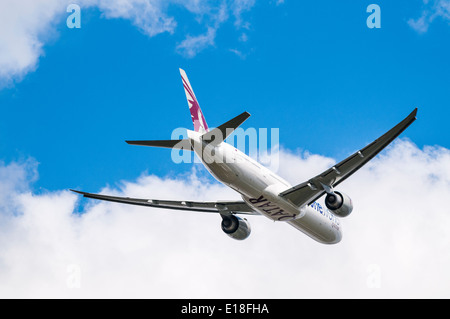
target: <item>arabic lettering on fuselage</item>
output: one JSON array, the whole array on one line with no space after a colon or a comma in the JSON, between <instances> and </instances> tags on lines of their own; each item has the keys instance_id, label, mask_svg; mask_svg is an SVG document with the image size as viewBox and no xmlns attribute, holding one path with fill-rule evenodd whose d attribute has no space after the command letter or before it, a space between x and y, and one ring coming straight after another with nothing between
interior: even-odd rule
<instances>
[{"instance_id":1,"label":"arabic lettering on fuselage","mask_svg":"<svg viewBox=\"0 0 450 319\"><path fill-rule=\"evenodd\" d=\"M258 198L250 198L249 200L251 204L258 209L263 211L267 214L276 219L280 221L282 220L293 219L297 215L286 212L281 208L267 199L262 195Z\"/></svg>"},{"instance_id":2,"label":"arabic lettering on fuselage","mask_svg":"<svg viewBox=\"0 0 450 319\"><path fill-rule=\"evenodd\" d=\"M249 200L252 205L275 219L279 220L283 220L292 219L296 217L296 215L286 212L281 208L267 199L262 195L258 198L250 198ZM335 215L328 211L328 209L323 208L321 204L315 202L310 205L310 207L318 212L322 215L335 223L338 223L338 220Z\"/></svg>"}]
</instances>

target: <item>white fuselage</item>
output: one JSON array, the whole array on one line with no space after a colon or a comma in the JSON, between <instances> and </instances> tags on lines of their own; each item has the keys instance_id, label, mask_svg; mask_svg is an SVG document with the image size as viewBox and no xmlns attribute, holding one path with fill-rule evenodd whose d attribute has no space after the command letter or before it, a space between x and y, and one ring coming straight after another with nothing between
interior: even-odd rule
<instances>
[{"instance_id":1,"label":"white fuselage","mask_svg":"<svg viewBox=\"0 0 450 319\"><path fill-rule=\"evenodd\" d=\"M333 244L339 242L342 237L341 226L338 218L319 203L315 202L311 205L305 205L299 208L277 194L292 187L288 182L231 145L223 142L216 146L207 143L202 144L199 133L192 131L187 131L195 152L210 173L219 181L240 193L244 201L251 207L263 215L275 221L285 221L310 237L322 243Z\"/></svg>"}]
</instances>

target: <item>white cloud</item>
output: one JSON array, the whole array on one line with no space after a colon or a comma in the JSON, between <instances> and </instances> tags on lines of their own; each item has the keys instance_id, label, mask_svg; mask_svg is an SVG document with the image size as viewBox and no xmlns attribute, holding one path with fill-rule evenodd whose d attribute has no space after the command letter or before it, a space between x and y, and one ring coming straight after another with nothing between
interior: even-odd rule
<instances>
[{"instance_id":1,"label":"white cloud","mask_svg":"<svg viewBox=\"0 0 450 319\"><path fill-rule=\"evenodd\" d=\"M425 33L428 29L429 24L428 19L426 14L424 13L421 17L415 20L413 19L408 20L408 22L409 26L419 33Z\"/></svg>"},{"instance_id":2,"label":"white cloud","mask_svg":"<svg viewBox=\"0 0 450 319\"><path fill-rule=\"evenodd\" d=\"M82 11L87 8L97 8L101 11L104 18L111 19L119 18L128 20L142 32L146 35L152 37L165 32L173 34L177 26L177 22L174 17L170 15L169 8L175 6L185 9L187 16L191 15L208 30L203 34L194 36L188 34L185 40L178 44L177 51L188 57L192 57L202 50L210 46L214 46L216 33L219 27L232 16L235 20L236 27L249 26L242 18L243 13L252 9L254 1L245 0L223 1L191 0L187 1L175 0L81 0L76 3L80 5ZM57 38L56 26L64 22L68 15L65 8L74 1L66 0L17 0L17 1L0 1L0 88L22 80L27 73L37 69L39 58L45 54L43 48L50 38Z\"/></svg>"},{"instance_id":3,"label":"white cloud","mask_svg":"<svg viewBox=\"0 0 450 319\"><path fill-rule=\"evenodd\" d=\"M19 162L14 162L7 165L0 161L0 210L2 213L0 216L5 216L14 213L17 209L17 199L16 195L28 191L30 184L38 179L37 167L38 163L33 159L29 159Z\"/></svg>"},{"instance_id":4,"label":"white cloud","mask_svg":"<svg viewBox=\"0 0 450 319\"><path fill-rule=\"evenodd\" d=\"M237 56L242 59L245 59L246 57L246 56L242 51L235 49L229 49L229 51L233 53Z\"/></svg>"},{"instance_id":5,"label":"white cloud","mask_svg":"<svg viewBox=\"0 0 450 319\"><path fill-rule=\"evenodd\" d=\"M199 52L210 46L214 46L216 34L216 28L209 27L206 33L196 36L192 36L188 35L185 40L182 41L177 47L177 51L189 58L196 56Z\"/></svg>"},{"instance_id":6,"label":"white cloud","mask_svg":"<svg viewBox=\"0 0 450 319\"><path fill-rule=\"evenodd\" d=\"M207 24L207 29L206 33L195 36L188 35L176 48L178 52L186 57L191 58L195 56L206 48L215 45L215 40L217 31L223 23L229 19L230 15L234 16L236 29L249 28L250 24L242 19L243 13L250 10L254 6L255 0L235 0L229 3L222 1L218 7L210 8L202 13L208 12L209 18ZM243 41L244 35L240 36L238 41ZM245 41L249 39L245 34Z\"/></svg>"},{"instance_id":7,"label":"white cloud","mask_svg":"<svg viewBox=\"0 0 450 319\"><path fill-rule=\"evenodd\" d=\"M52 0L22 0L18 1L0 1L0 86L10 84L12 80L20 80L28 72L33 71L36 67L38 59L43 53L42 47L45 41L54 33L54 24L58 22L57 18L65 9L64 1Z\"/></svg>"},{"instance_id":8,"label":"white cloud","mask_svg":"<svg viewBox=\"0 0 450 319\"><path fill-rule=\"evenodd\" d=\"M420 17L416 19L409 19L408 22L409 26L419 33L424 33L428 31L429 26L436 18L440 18L450 24L450 0L424 0L424 9L423 9Z\"/></svg>"},{"instance_id":9,"label":"white cloud","mask_svg":"<svg viewBox=\"0 0 450 319\"><path fill-rule=\"evenodd\" d=\"M177 24L174 18L170 16L166 13L168 6L174 1L148 0L117 0L113 1L109 0L83 0L82 3L84 7L95 6L103 13L104 17L111 19L120 18L129 20L145 34L151 37L166 32L173 33ZM185 5L190 5L191 1L187 1Z\"/></svg>"},{"instance_id":10,"label":"white cloud","mask_svg":"<svg viewBox=\"0 0 450 319\"><path fill-rule=\"evenodd\" d=\"M33 195L30 185L36 178L34 161L0 166L0 189L10 190L10 200L1 207L0 240L0 297L78 297L219 298L395 298L448 298L450 255L446 254L450 241L447 226L450 222L450 212L445 201L450 195L450 150L439 147L426 147L421 150L407 140L400 140L341 185L338 189L352 196L355 207L353 214L343 220L344 238L338 245L326 246L317 243L288 225L272 222L263 217L249 217L253 233L243 243L230 239L219 229L220 217L214 214L179 212L94 201L89 201L81 215L77 213L79 197L65 190ZM238 198L237 194L224 186L204 180L194 170L187 178L174 179L143 175L133 182L122 182L120 189L103 189L105 193L140 197L209 200ZM305 153L298 154L281 150L280 155L280 174L294 182L300 182L328 167L335 160L317 155Z\"/></svg>"},{"instance_id":11,"label":"white cloud","mask_svg":"<svg viewBox=\"0 0 450 319\"><path fill-rule=\"evenodd\" d=\"M255 4L255 0L235 0L232 4L232 10L235 17L235 25L236 27L240 27L249 28L249 23L244 21L242 18L242 14L245 12L250 10Z\"/></svg>"}]
</instances>

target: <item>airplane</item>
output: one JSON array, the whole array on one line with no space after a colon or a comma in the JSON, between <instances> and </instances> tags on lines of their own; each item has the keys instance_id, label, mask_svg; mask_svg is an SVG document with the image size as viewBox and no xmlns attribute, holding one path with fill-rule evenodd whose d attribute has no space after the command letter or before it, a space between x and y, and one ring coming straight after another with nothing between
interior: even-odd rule
<instances>
[{"instance_id":1,"label":"airplane","mask_svg":"<svg viewBox=\"0 0 450 319\"><path fill-rule=\"evenodd\" d=\"M417 108L389 131L371 143L318 175L294 186L224 140L249 117L250 113L244 112L216 128L209 128L185 71L180 69L182 81L194 127L194 130L187 130L187 138L176 140L127 140L127 144L158 147L180 150L194 151L208 171L220 182L238 192L243 200L223 201L183 201L121 197L90 193L70 189L88 198L128 204L177 210L217 213L222 217L221 226L224 233L235 240L244 240L251 234L251 228L247 219L237 215L263 215L271 220L285 222L321 244L336 244L342 240L342 227L340 219L349 216L354 208L351 198L341 191L334 190L336 187L373 158L403 132L411 124L416 120ZM316 201L324 195L325 208Z\"/></svg>"}]
</instances>

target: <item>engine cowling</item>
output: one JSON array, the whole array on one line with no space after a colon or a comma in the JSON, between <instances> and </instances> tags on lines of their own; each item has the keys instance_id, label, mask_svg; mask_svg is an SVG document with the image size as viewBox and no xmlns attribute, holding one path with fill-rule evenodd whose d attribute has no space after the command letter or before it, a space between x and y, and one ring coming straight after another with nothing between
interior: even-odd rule
<instances>
[{"instance_id":1,"label":"engine cowling","mask_svg":"<svg viewBox=\"0 0 450 319\"><path fill-rule=\"evenodd\" d=\"M334 191L334 194L327 194L326 198L325 199L325 204L327 208L335 214L340 217L344 217L349 216L353 209L353 206L352 201L349 196L343 193L338 192Z\"/></svg>"},{"instance_id":2,"label":"engine cowling","mask_svg":"<svg viewBox=\"0 0 450 319\"><path fill-rule=\"evenodd\" d=\"M245 219L232 215L226 216L222 215L222 219L221 226L222 230L230 237L237 240L244 240L249 236L251 232L251 228L249 222Z\"/></svg>"}]
</instances>

